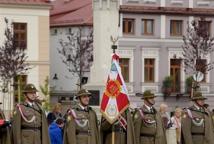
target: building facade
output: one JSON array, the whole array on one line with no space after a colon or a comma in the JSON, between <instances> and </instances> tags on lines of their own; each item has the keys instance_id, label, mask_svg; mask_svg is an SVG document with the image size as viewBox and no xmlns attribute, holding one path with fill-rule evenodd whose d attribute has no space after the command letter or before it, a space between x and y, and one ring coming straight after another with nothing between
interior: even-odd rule
<instances>
[{"instance_id":1,"label":"building facade","mask_svg":"<svg viewBox=\"0 0 214 144\"><path fill-rule=\"evenodd\" d=\"M34 1L32 0L20 0L8 1L0 0L0 33L1 37L0 41L0 45L2 45L4 41L4 31L5 25L4 18L8 18L9 22L13 24L14 35L17 35L17 42L24 44L28 57L27 62L33 67L27 73L22 76L24 83L33 83L39 89L40 85L44 84L44 80L49 76L49 14L50 4L43 0ZM12 96L14 92L12 92L11 96L5 96L1 92L0 100L3 104L1 106L7 114L7 117L12 110L13 110L16 99ZM40 97L43 94L39 93Z\"/></svg>"},{"instance_id":2,"label":"building facade","mask_svg":"<svg viewBox=\"0 0 214 144\"><path fill-rule=\"evenodd\" d=\"M51 99L51 103L61 102L66 105L71 103L74 99L73 98L78 89L79 77L69 72L68 67L63 63L63 59L67 62L69 55L68 57L69 52L64 56L59 53L59 49L61 49L60 41L68 42L68 37L71 33L75 34L80 28L82 32L82 39L86 38L92 30L93 25L92 8L92 0L56 0L51 3L53 6L51 11L50 20L50 73ZM83 78L84 76L86 80L89 79L89 69L84 72ZM72 68L72 63L70 65Z\"/></svg>"},{"instance_id":3,"label":"building facade","mask_svg":"<svg viewBox=\"0 0 214 144\"><path fill-rule=\"evenodd\" d=\"M186 35L189 22L195 19L197 20L201 17L206 17L208 24L210 35L214 37L214 10L213 8L214 2L210 0L121 0L120 2L119 15L120 13L119 47L118 52L121 58L121 63L123 74L127 83L130 94L132 102L133 102L140 106L140 99L133 95L137 92L142 92L149 89L158 95L157 99L158 103L165 102L171 107L179 106L186 107L189 103L188 95L186 93L186 88L185 81L188 76L184 71L184 65L182 51L183 39L183 35ZM205 78L201 84L201 89L205 96L206 96L210 99L208 103L213 107L214 86L213 88L214 79L213 75L214 71L212 70L205 74ZM163 99L162 88L164 78L168 76L173 77L173 93L165 99ZM213 61L213 52L206 57L202 59L206 62Z\"/></svg>"}]
</instances>

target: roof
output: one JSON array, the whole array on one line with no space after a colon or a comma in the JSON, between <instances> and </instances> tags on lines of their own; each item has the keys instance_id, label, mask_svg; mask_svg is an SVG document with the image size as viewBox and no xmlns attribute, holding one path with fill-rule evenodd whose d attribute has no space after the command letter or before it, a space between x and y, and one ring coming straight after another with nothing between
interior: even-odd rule
<instances>
[{"instance_id":1,"label":"roof","mask_svg":"<svg viewBox=\"0 0 214 144\"><path fill-rule=\"evenodd\" d=\"M84 25L88 26L92 26L93 20L92 4L92 0L56 0L51 3L53 6L50 13L50 25L51 27L62 26L84 26Z\"/></svg>"},{"instance_id":2,"label":"roof","mask_svg":"<svg viewBox=\"0 0 214 144\"><path fill-rule=\"evenodd\" d=\"M49 0L0 0L0 4L13 4L28 5L50 5L50 4Z\"/></svg>"},{"instance_id":3,"label":"roof","mask_svg":"<svg viewBox=\"0 0 214 144\"><path fill-rule=\"evenodd\" d=\"M214 9L202 8L193 8L169 7L159 7L145 6L141 5L137 6L133 5L121 5L120 8L120 13L133 13L140 14L144 13L149 14L170 14L175 15L173 14L182 15L189 15L206 16L213 16L214 14Z\"/></svg>"}]
</instances>

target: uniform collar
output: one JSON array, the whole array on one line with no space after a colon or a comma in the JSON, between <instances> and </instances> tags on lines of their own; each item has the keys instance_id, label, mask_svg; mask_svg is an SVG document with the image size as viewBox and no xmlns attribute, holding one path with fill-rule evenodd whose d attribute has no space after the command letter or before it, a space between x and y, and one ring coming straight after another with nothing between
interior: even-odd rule
<instances>
[{"instance_id":1,"label":"uniform collar","mask_svg":"<svg viewBox=\"0 0 214 144\"><path fill-rule=\"evenodd\" d=\"M202 107L200 107L196 104L192 105L198 110L202 109L200 108Z\"/></svg>"},{"instance_id":2,"label":"uniform collar","mask_svg":"<svg viewBox=\"0 0 214 144\"><path fill-rule=\"evenodd\" d=\"M27 101L26 103L30 106L32 107L32 106L36 103L32 102Z\"/></svg>"},{"instance_id":3,"label":"uniform collar","mask_svg":"<svg viewBox=\"0 0 214 144\"><path fill-rule=\"evenodd\" d=\"M88 108L86 105L85 107L79 103L79 107L83 110L87 110Z\"/></svg>"},{"instance_id":4,"label":"uniform collar","mask_svg":"<svg viewBox=\"0 0 214 144\"><path fill-rule=\"evenodd\" d=\"M145 104L144 103L144 107L150 112L153 108L151 105L151 107Z\"/></svg>"}]
</instances>

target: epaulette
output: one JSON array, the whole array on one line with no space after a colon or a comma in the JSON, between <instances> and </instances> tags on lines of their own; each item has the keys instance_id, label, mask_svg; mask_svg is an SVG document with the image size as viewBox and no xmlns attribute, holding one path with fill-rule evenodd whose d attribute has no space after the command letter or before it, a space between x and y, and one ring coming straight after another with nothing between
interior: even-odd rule
<instances>
[{"instance_id":1,"label":"epaulette","mask_svg":"<svg viewBox=\"0 0 214 144\"><path fill-rule=\"evenodd\" d=\"M23 106L33 109L35 111L36 111L41 114L42 112L42 110L38 103L34 103L39 107L39 110L36 109L28 104L22 104Z\"/></svg>"},{"instance_id":2,"label":"epaulette","mask_svg":"<svg viewBox=\"0 0 214 144\"><path fill-rule=\"evenodd\" d=\"M192 111L199 112L204 114L209 115L205 110L204 112L202 111L191 108L188 108Z\"/></svg>"}]
</instances>

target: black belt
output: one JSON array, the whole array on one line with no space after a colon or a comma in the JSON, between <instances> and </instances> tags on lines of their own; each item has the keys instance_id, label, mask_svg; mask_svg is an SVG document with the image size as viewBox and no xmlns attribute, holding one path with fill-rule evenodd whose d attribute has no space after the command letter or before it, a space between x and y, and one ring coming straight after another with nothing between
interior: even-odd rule
<instances>
[{"instance_id":1,"label":"black belt","mask_svg":"<svg viewBox=\"0 0 214 144\"><path fill-rule=\"evenodd\" d=\"M124 128L122 126L118 125L114 125L113 127L112 125L112 131L117 132L126 133L126 129L125 131Z\"/></svg>"},{"instance_id":2,"label":"black belt","mask_svg":"<svg viewBox=\"0 0 214 144\"><path fill-rule=\"evenodd\" d=\"M41 127L31 127L25 126L21 126L21 129L26 130L41 130Z\"/></svg>"},{"instance_id":3,"label":"black belt","mask_svg":"<svg viewBox=\"0 0 214 144\"><path fill-rule=\"evenodd\" d=\"M193 135L206 135L203 133L190 133Z\"/></svg>"},{"instance_id":4,"label":"black belt","mask_svg":"<svg viewBox=\"0 0 214 144\"><path fill-rule=\"evenodd\" d=\"M104 131L107 133L118 132L122 133L126 133L126 131L122 128L114 128L111 130Z\"/></svg>"},{"instance_id":5,"label":"black belt","mask_svg":"<svg viewBox=\"0 0 214 144\"><path fill-rule=\"evenodd\" d=\"M155 135L153 134L149 134L141 133L140 136L143 137L155 137Z\"/></svg>"},{"instance_id":6,"label":"black belt","mask_svg":"<svg viewBox=\"0 0 214 144\"><path fill-rule=\"evenodd\" d=\"M84 131L76 130L76 135L91 135L91 131L90 130L86 131Z\"/></svg>"},{"instance_id":7,"label":"black belt","mask_svg":"<svg viewBox=\"0 0 214 144\"><path fill-rule=\"evenodd\" d=\"M113 132L126 133L126 131L121 129L120 130L116 129L113 130L111 131L112 130L104 131L108 134Z\"/></svg>"}]
</instances>

